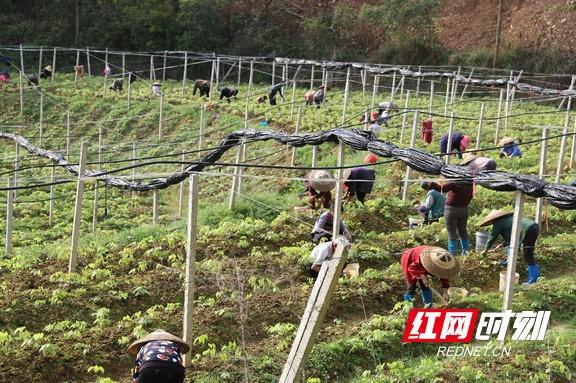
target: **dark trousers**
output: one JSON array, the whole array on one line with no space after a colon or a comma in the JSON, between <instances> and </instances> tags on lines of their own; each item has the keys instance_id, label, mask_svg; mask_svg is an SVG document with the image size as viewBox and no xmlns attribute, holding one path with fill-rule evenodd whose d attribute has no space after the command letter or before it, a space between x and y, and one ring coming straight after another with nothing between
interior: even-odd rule
<instances>
[{"instance_id":1,"label":"dark trousers","mask_svg":"<svg viewBox=\"0 0 576 383\"><path fill-rule=\"evenodd\" d=\"M534 224L529 227L527 231L524 239L522 243L523 249L524 258L527 265L534 265L535 263L534 252L535 246L539 232L539 224Z\"/></svg>"},{"instance_id":2,"label":"dark trousers","mask_svg":"<svg viewBox=\"0 0 576 383\"><path fill-rule=\"evenodd\" d=\"M416 291L417 284L415 283L412 285L408 285L407 294L409 294L413 296L415 295ZM423 281L419 279L418 281L421 291L429 290L429 287L426 287L423 282Z\"/></svg>"},{"instance_id":3,"label":"dark trousers","mask_svg":"<svg viewBox=\"0 0 576 383\"><path fill-rule=\"evenodd\" d=\"M467 224L469 211L467 206L451 206L447 205L444 212L445 222L447 228L449 240L468 240Z\"/></svg>"},{"instance_id":4,"label":"dark trousers","mask_svg":"<svg viewBox=\"0 0 576 383\"><path fill-rule=\"evenodd\" d=\"M184 368L180 366L175 367L169 366L149 366L151 367L146 367L140 370L139 375L137 381L139 383L183 383L185 375Z\"/></svg>"},{"instance_id":5,"label":"dark trousers","mask_svg":"<svg viewBox=\"0 0 576 383\"><path fill-rule=\"evenodd\" d=\"M364 206L365 200L365 199L368 193L365 193L367 192L357 190L356 192L356 196L359 202L360 201Z\"/></svg>"}]
</instances>

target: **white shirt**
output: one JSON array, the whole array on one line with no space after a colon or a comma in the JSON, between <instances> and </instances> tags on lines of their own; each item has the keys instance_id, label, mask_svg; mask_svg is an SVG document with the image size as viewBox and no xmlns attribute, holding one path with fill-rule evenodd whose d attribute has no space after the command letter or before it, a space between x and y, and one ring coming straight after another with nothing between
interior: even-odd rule
<instances>
[{"instance_id":1,"label":"white shirt","mask_svg":"<svg viewBox=\"0 0 576 383\"><path fill-rule=\"evenodd\" d=\"M313 265L320 265L326 260L331 259L334 253L332 241L327 241L316 246L312 251L310 257Z\"/></svg>"}]
</instances>

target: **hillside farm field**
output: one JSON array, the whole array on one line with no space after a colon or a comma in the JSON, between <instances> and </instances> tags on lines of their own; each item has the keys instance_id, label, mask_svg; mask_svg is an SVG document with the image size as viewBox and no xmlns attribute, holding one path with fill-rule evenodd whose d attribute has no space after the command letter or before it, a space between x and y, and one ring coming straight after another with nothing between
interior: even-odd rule
<instances>
[{"instance_id":1,"label":"hillside farm field","mask_svg":"<svg viewBox=\"0 0 576 383\"><path fill-rule=\"evenodd\" d=\"M16 190L13 217L12 255L0 258L0 382L129 382L133 360L125 350L132 341L158 328L182 335L188 181L153 192L134 192L91 179L85 181L77 270L68 274L77 177L47 160L15 146L14 141L4 138L0 143L0 183L7 185L18 157L18 186L59 183ZM419 182L439 177L411 171L407 200L402 201L401 192L406 165L399 161L376 165L375 189L364 206L357 203L346 204L343 217L355 237L348 258L360 265L359 277L340 278L332 303L304 370L303 382L572 382L576 380L576 213L546 205L536 252L543 276L536 285L516 287L511 310L551 311L549 330L544 341L507 341L502 345L512 350L508 356L438 357L436 344L401 343L409 306L401 301L406 286L398 260L403 249L423 244L446 247L447 233L443 221L408 231L408 218L417 215L412 200L425 198ZM198 236L193 321L192 368L187 370L187 382L276 382L281 373L313 285L304 269L313 246L308 236L319 212L294 210L305 203L303 180L312 162L312 146L293 148L270 141L246 141L243 163L268 167L244 167L233 210L228 208L238 151L232 147L214 164L199 173ZM87 169L146 183L166 177L211 152L228 134L245 128L295 133L300 109L299 133L323 131L345 125L362 130L359 119L372 104L391 100L389 78L373 91L371 79L364 88L359 75L352 78L343 122L345 69L334 71L322 108L303 104L310 78L286 86L277 106L256 102L257 97L269 93L271 66L261 66L250 90L245 80L238 85L233 75L219 84L239 87L239 97L229 102L192 95L192 76L184 88L181 80L162 80L162 100L152 95L147 77L132 83L129 108L126 85L120 94L108 89L113 80L94 75L75 80L73 73L57 73L55 80L40 80L40 89L24 85L23 110L20 114L18 75L0 89L0 132L21 134L35 146L63 154L71 164L80 162L80 141L88 142ZM471 135L475 148L481 102L484 106L480 149L496 160L495 134L522 139L523 158L498 160L498 170L531 175L538 174L543 126L550 127L545 181L554 182L567 109L557 109L561 99L550 100L518 92L506 124L499 109L499 88L470 87L445 107L445 80L435 80L435 94L430 106L430 81L423 81L417 95L414 81L393 96L398 108L379 137L403 148L409 147L415 109L420 111L414 148L438 154L438 140L449 128L451 111L455 114L454 130ZM486 256L474 251L460 258L461 272L452 285L468 289L468 296L447 306L500 312L503 294L498 288L503 252L489 252ZM473 235L490 209L512 207L515 193L490 190L477 186L467 230ZM337 143L318 145L318 167L336 167ZM431 109L435 139L429 146L420 139L420 125ZM569 158L573 136L568 136L560 183L569 183L574 177ZM366 152L345 149L345 165L361 164ZM7 190L1 191L2 233L6 231ZM535 217L535 199L526 196L524 215ZM520 255L517 269L522 283L526 278L526 266ZM296 68L290 67L290 80Z\"/></svg>"}]
</instances>

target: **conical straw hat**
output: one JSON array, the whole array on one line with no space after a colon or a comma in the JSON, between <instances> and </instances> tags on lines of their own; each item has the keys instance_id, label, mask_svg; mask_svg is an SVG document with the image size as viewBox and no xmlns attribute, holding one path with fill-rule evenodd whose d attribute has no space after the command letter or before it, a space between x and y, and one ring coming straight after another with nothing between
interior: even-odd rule
<instances>
[{"instance_id":1,"label":"conical straw hat","mask_svg":"<svg viewBox=\"0 0 576 383\"><path fill-rule=\"evenodd\" d=\"M434 276L445 279L453 279L459 272L459 263L455 256L450 253L446 250L440 247L431 247L421 252L420 256L420 260L425 269Z\"/></svg>"},{"instance_id":2,"label":"conical straw hat","mask_svg":"<svg viewBox=\"0 0 576 383\"><path fill-rule=\"evenodd\" d=\"M167 332L161 329L158 329L153 332L137 340L131 344L128 348L128 353L135 355L139 352L140 348L147 343L153 341L170 341L176 343L180 348L181 352L185 354L190 350L190 346L183 341L182 339Z\"/></svg>"},{"instance_id":3,"label":"conical straw hat","mask_svg":"<svg viewBox=\"0 0 576 383\"><path fill-rule=\"evenodd\" d=\"M309 183L316 191L323 192L327 192L332 190L335 186L336 182L330 173L324 170L318 170L311 172L309 179Z\"/></svg>"},{"instance_id":4,"label":"conical straw hat","mask_svg":"<svg viewBox=\"0 0 576 383\"><path fill-rule=\"evenodd\" d=\"M53 66L49 65L45 67L46 70L50 72L52 72L52 67Z\"/></svg>"},{"instance_id":5,"label":"conical straw hat","mask_svg":"<svg viewBox=\"0 0 576 383\"><path fill-rule=\"evenodd\" d=\"M511 137L504 137L499 141L498 146L503 146L509 144L510 144L516 141L516 139Z\"/></svg>"},{"instance_id":6,"label":"conical straw hat","mask_svg":"<svg viewBox=\"0 0 576 383\"><path fill-rule=\"evenodd\" d=\"M477 156L473 154L468 153L464 153L463 156L463 160L459 163L462 165L466 165L468 164L477 158Z\"/></svg>"},{"instance_id":7,"label":"conical straw hat","mask_svg":"<svg viewBox=\"0 0 576 383\"><path fill-rule=\"evenodd\" d=\"M483 220L480 224L480 226L486 226L492 223L497 219L506 216L511 215L514 213L512 211L502 210L498 210L492 209L488 214Z\"/></svg>"}]
</instances>

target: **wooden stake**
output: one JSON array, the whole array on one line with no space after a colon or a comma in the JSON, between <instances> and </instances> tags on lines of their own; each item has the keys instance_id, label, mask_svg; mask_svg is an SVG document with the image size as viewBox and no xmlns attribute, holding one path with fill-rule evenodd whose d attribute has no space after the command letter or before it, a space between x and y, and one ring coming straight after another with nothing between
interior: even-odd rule
<instances>
[{"instance_id":1,"label":"wooden stake","mask_svg":"<svg viewBox=\"0 0 576 383\"><path fill-rule=\"evenodd\" d=\"M55 190L55 186L51 184L50 189L49 212L49 216L48 223L49 227L52 227L53 223L54 198ZM52 165L51 169L50 183L54 183L55 177L55 170L56 166Z\"/></svg>"},{"instance_id":2,"label":"wooden stake","mask_svg":"<svg viewBox=\"0 0 576 383\"><path fill-rule=\"evenodd\" d=\"M396 78L397 75L395 71L394 70L392 77L392 84L390 94L390 102L393 102L395 94ZM377 74L376 76L378 76Z\"/></svg>"},{"instance_id":3,"label":"wooden stake","mask_svg":"<svg viewBox=\"0 0 576 383\"><path fill-rule=\"evenodd\" d=\"M348 67L346 77L345 89L344 94L343 104L342 121L342 127L346 126L346 117L349 92L349 88L350 76L351 69L352 68Z\"/></svg>"},{"instance_id":4,"label":"wooden stake","mask_svg":"<svg viewBox=\"0 0 576 383\"><path fill-rule=\"evenodd\" d=\"M38 73L38 78L40 78L40 75L42 70L43 52L43 48L44 47L40 46L39 52L39 56Z\"/></svg>"},{"instance_id":5,"label":"wooden stake","mask_svg":"<svg viewBox=\"0 0 576 383\"><path fill-rule=\"evenodd\" d=\"M127 102L127 107L129 111L131 107L131 94L132 88L131 83L132 83L131 79L132 75L132 72L131 72L129 73L128 74L128 83Z\"/></svg>"},{"instance_id":6,"label":"wooden stake","mask_svg":"<svg viewBox=\"0 0 576 383\"><path fill-rule=\"evenodd\" d=\"M446 117L448 114L448 108L450 93L451 82L450 78L447 78L446 89L445 97L444 114Z\"/></svg>"},{"instance_id":7,"label":"wooden stake","mask_svg":"<svg viewBox=\"0 0 576 383\"><path fill-rule=\"evenodd\" d=\"M182 217L183 208L184 202L184 182L180 182L179 187L179 197L178 214L178 218L181 219ZM186 160L184 151L183 153L182 151L181 160L183 162ZM181 163L181 171L184 171L185 167L185 163Z\"/></svg>"},{"instance_id":8,"label":"wooden stake","mask_svg":"<svg viewBox=\"0 0 576 383\"><path fill-rule=\"evenodd\" d=\"M164 95L162 91L160 95L159 106L159 117L158 134L158 138L161 139L162 137L163 114L163 111Z\"/></svg>"},{"instance_id":9,"label":"wooden stake","mask_svg":"<svg viewBox=\"0 0 576 383\"><path fill-rule=\"evenodd\" d=\"M229 198L229 209L232 210L235 208L236 195L239 193L239 182L241 174L241 166L234 166L234 175L232 179L232 185ZM236 164L239 165L243 156L244 146L242 142L238 146L236 158Z\"/></svg>"},{"instance_id":10,"label":"wooden stake","mask_svg":"<svg viewBox=\"0 0 576 383\"><path fill-rule=\"evenodd\" d=\"M319 332L337 286L339 278L346 262L350 243L341 237L335 238L337 245L333 257L329 260L323 262L318 276L310 294L305 311L303 315L287 360L285 364L280 378L279 383L292 383L299 382L303 369L316 337Z\"/></svg>"},{"instance_id":11,"label":"wooden stake","mask_svg":"<svg viewBox=\"0 0 576 383\"><path fill-rule=\"evenodd\" d=\"M162 81L164 82L166 78L166 74L167 58L167 51L164 51L163 58L162 76Z\"/></svg>"},{"instance_id":12,"label":"wooden stake","mask_svg":"<svg viewBox=\"0 0 576 383\"><path fill-rule=\"evenodd\" d=\"M313 145L312 148L312 160L311 167L315 168L317 166L318 160L318 145Z\"/></svg>"},{"instance_id":13,"label":"wooden stake","mask_svg":"<svg viewBox=\"0 0 576 383\"><path fill-rule=\"evenodd\" d=\"M209 97L208 97L211 101L214 88L214 80L216 67L216 63L215 60L212 60L211 74L210 77L210 84Z\"/></svg>"},{"instance_id":14,"label":"wooden stake","mask_svg":"<svg viewBox=\"0 0 576 383\"><path fill-rule=\"evenodd\" d=\"M98 213L99 185L98 180L96 180L94 186L94 199L93 210L92 231L96 233L98 217ZM98 170L102 171L102 156L103 136L102 127L99 127L98 142L98 156L97 156L99 164L98 165Z\"/></svg>"},{"instance_id":15,"label":"wooden stake","mask_svg":"<svg viewBox=\"0 0 576 383\"><path fill-rule=\"evenodd\" d=\"M272 63L272 68L271 81L271 85L274 86L275 84L275 75L276 67L276 63L274 60Z\"/></svg>"},{"instance_id":16,"label":"wooden stake","mask_svg":"<svg viewBox=\"0 0 576 383\"><path fill-rule=\"evenodd\" d=\"M315 67L315 65L312 65L311 69L310 86L310 90L313 90L314 86Z\"/></svg>"},{"instance_id":17,"label":"wooden stake","mask_svg":"<svg viewBox=\"0 0 576 383\"><path fill-rule=\"evenodd\" d=\"M296 92L297 76L301 68L299 65L292 81L292 94L291 101L290 116L290 120L293 121L294 113L295 100Z\"/></svg>"},{"instance_id":18,"label":"wooden stake","mask_svg":"<svg viewBox=\"0 0 576 383\"><path fill-rule=\"evenodd\" d=\"M404 109L402 124L400 135L400 143L403 144L405 133L407 118L408 109L410 100L410 91L409 89L406 93L406 97Z\"/></svg>"},{"instance_id":19,"label":"wooden stake","mask_svg":"<svg viewBox=\"0 0 576 383\"><path fill-rule=\"evenodd\" d=\"M576 118L575 116L574 123L574 128L572 138L571 150L570 155L569 164L569 168L572 170L575 157L576 147Z\"/></svg>"},{"instance_id":20,"label":"wooden stake","mask_svg":"<svg viewBox=\"0 0 576 383\"><path fill-rule=\"evenodd\" d=\"M201 150L203 145L203 136L204 118L205 108L206 108L205 104L203 104L200 110L200 114L199 131L198 150Z\"/></svg>"},{"instance_id":21,"label":"wooden stake","mask_svg":"<svg viewBox=\"0 0 576 383\"><path fill-rule=\"evenodd\" d=\"M78 167L78 174L76 195L72 234L71 249L69 261L69 273L75 272L76 270L77 263L80 228L82 216L82 207L85 177L84 177L88 147L88 142L82 141L81 145L79 166Z\"/></svg>"},{"instance_id":22,"label":"wooden stake","mask_svg":"<svg viewBox=\"0 0 576 383\"><path fill-rule=\"evenodd\" d=\"M19 175L19 162L20 146L17 142L15 145L15 149L14 170L14 174L13 178L14 184L17 187L19 184L19 179L18 181ZM14 191L14 200L16 199L16 195L17 191L15 189Z\"/></svg>"},{"instance_id":23,"label":"wooden stake","mask_svg":"<svg viewBox=\"0 0 576 383\"><path fill-rule=\"evenodd\" d=\"M24 102L23 97L23 79L25 74L24 69L23 48L21 43L20 45L20 66L19 85L20 111L20 115L24 114L23 113Z\"/></svg>"},{"instance_id":24,"label":"wooden stake","mask_svg":"<svg viewBox=\"0 0 576 383\"><path fill-rule=\"evenodd\" d=\"M452 148L452 141L451 143L454 125L454 112L450 112L450 121L447 139L447 147L446 164L450 164Z\"/></svg>"},{"instance_id":25,"label":"wooden stake","mask_svg":"<svg viewBox=\"0 0 576 383\"><path fill-rule=\"evenodd\" d=\"M511 86L510 82L512 81L512 72L511 72L509 81L508 81L506 89L506 97L504 111L504 129L505 133L507 132L508 122L509 110L511 91Z\"/></svg>"},{"instance_id":26,"label":"wooden stake","mask_svg":"<svg viewBox=\"0 0 576 383\"><path fill-rule=\"evenodd\" d=\"M366 69L362 69L361 72L362 90L362 98L364 101L366 91L367 73Z\"/></svg>"},{"instance_id":27,"label":"wooden stake","mask_svg":"<svg viewBox=\"0 0 576 383\"><path fill-rule=\"evenodd\" d=\"M14 191L9 189L7 192L7 199L6 222L5 250L5 257L12 257L12 242L13 220L13 213ZM8 188L14 187L14 178L9 176L8 181Z\"/></svg>"},{"instance_id":28,"label":"wooden stake","mask_svg":"<svg viewBox=\"0 0 576 383\"><path fill-rule=\"evenodd\" d=\"M42 146L43 128L43 122L44 116L43 118L44 102L44 94L41 90L40 95L40 107L39 126L39 146Z\"/></svg>"},{"instance_id":29,"label":"wooden stake","mask_svg":"<svg viewBox=\"0 0 576 383\"><path fill-rule=\"evenodd\" d=\"M186 52L185 50L184 61L183 76L182 80L182 84L181 95L183 96L184 94L187 78L188 57L188 55L187 50ZM212 84L213 83L209 84L212 85Z\"/></svg>"},{"instance_id":30,"label":"wooden stake","mask_svg":"<svg viewBox=\"0 0 576 383\"><path fill-rule=\"evenodd\" d=\"M457 92L458 84L458 78L460 75L461 68L459 66L458 70L453 79L453 88L451 94L451 104L454 104L455 100L455 96ZM450 108L453 109L453 106Z\"/></svg>"},{"instance_id":31,"label":"wooden stake","mask_svg":"<svg viewBox=\"0 0 576 383\"><path fill-rule=\"evenodd\" d=\"M124 81L126 73L125 58L125 53L122 53L122 78Z\"/></svg>"},{"instance_id":32,"label":"wooden stake","mask_svg":"<svg viewBox=\"0 0 576 383\"><path fill-rule=\"evenodd\" d=\"M405 76L406 75L402 75L400 87L400 99L403 99L404 95Z\"/></svg>"},{"instance_id":33,"label":"wooden stake","mask_svg":"<svg viewBox=\"0 0 576 383\"><path fill-rule=\"evenodd\" d=\"M562 174L564 165L564 160L566 148L567 139L570 121L570 111L572 99L569 96L568 100L567 109L565 117L565 121L561 140L560 149L556 171L555 183L559 183L561 179Z\"/></svg>"},{"instance_id":34,"label":"wooden stake","mask_svg":"<svg viewBox=\"0 0 576 383\"><path fill-rule=\"evenodd\" d=\"M152 54L150 57L150 63L149 76L149 80L151 84L155 79L154 62L154 57Z\"/></svg>"},{"instance_id":35,"label":"wooden stake","mask_svg":"<svg viewBox=\"0 0 576 383\"><path fill-rule=\"evenodd\" d=\"M503 98L504 91L502 88L500 91L499 99L497 116L495 130L495 136L494 143L496 146L499 140L499 130L501 117L501 113Z\"/></svg>"},{"instance_id":36,"label":"wooden stake","mask_svg":"<svg viewBox=\"0 0 576 383\"><path fill-rule=\"evenodd\" d=\"M337 168L337 180L335 194L334 208L333 231L333 238L337 238L340 234L340 230L342 215L343 190L344 180L344 169L342 168L344 165L344 160L345 146L341 141L338 146Z\"/></svg>"},{"instance_id":37,"label":"wooden stake","mask_svg":"<svg viewBox=\"0 0 576 383\"><path fill-rule=\"evenodd\" d=\"M299 105L298 107L297 118L297 122L295 130L295 134L298 134L301 126L302 109L302 105ZM296 152L296 147L292 147L291 164L291 166L294 166L295 162Z\"/></svg>"},{"instance_id":38,"label":"wooden stake","mask_svg":"<svg viewBox=\"0 0 576 383\"><path fill-rule=\"evenodd\" d=\"M220 58L219 56L216 60L215 77L216 84L215 85L214 89L215 89L217 93L218 91L220 80ZM218 96L219 95L215 96L218 97ZM212 90L212 87L211 88Z\"/></svg>"},{"instance_id":39,"label":"wooden stake","mask_svg":"<svg viewBox=\"0 0 576 383\"><path fill-rule=\"evenodd\" d=\"M462 101L464 97L468 87L469 83L469 82L471 79L475 68L472 68L468 77L468 83L467 81L464 87L460 97L460 101Z\"/></svg>"},{"instance_id":40,"label":"wooden stake","mask_svg":"<svg viewBox=\"0 0 576 383\"><path fill-rule=\"evenodd\" d=\"M378 91L379 83L379 76L377 73L375 76L374 74L373 87L372 97L370 109L372 110L375 108L376 96ZM391 98L393 98L393 95L391 95Z\"/></svg>"},{"instance_id":41,"label":"wooden stake","mask_svg":"<svg viewBox=\"0 0 576 383\"><path fill-rule=\"evenodd\" d=\"M419 109L414 111L413 123L410 141L410 148L415 148L416 135L419 119ZM405 202L408 196L408 192L411 168L407 165L405 176L402 194L402 201Z\"/></svg>"},{"instance_id":42,"label":"wooden stake","mask_svg":"<svg viewBox=\"0 0 576 383\"><path fill-rule=\"evenodd\" d=\"M239 87L241 82L241 78L242 64L242 59L243 58L239 57L238 62L238 72L237 87Z\"/></svg>"},{"instance_id":43,"label":"wooden stake","mask_svg":"<svg viewBox=\"0 0 576 383\"><path fill-rule=\"evenodd\" d=\"M478 125L476 141L476 149L480 149L481 141L481 137L483 124L484 112L485 105L484 102L481 102L480 112Z\"/></svg>"},{"instance_id":44,"label":"wooden stake","mask_svg":"<svg viewBox=\"0 0 576 383\"><path fill-rule=\"evenodd\" d=\"M184 301L183 340L188 344L192 344L194 339L193 328L193 308L195 288L195 264L196 260L197 224L198 208L199 176L195 174L190 176L189 187L189 199L187 219L186 263L184 291ZM184 357L184 364L186 368L191 366L192 355L189 351Z\"/></svg>"},{"instance_id":45,"label":"wooden stake","mask_svg":"<svg viewBox=\"0 0 576 383\"><path fill-rule=\"evenodd\" d=\"M108 77L108 73L107 69L109 65L108 64L108 48L106 48L105 51L104 71L103 82L103 94L106 95L107 91L107 87L106 85Z\"/></svg>"},{"instance_id":46,"label":"wooden stake","mask_svg":"<svg viewBox=\"0 0 576 383\"><path fill-rule=\"evenodd\" d=\"M55 46L53 49L52 70L51 82L53 82L56 74L56 58L57 50Z\"/></svg>"},{"instance_id":47,"label":"wooden stake","mask_svg":"<svg viewBox=\"0 0 576 383\"><path fill-rule=\"evenodd\" d=\"M136 170L136 166L135 168L136 162L136 144L133 140L132 145L132 173L131 178L132 176L132 182L135 182ZM136 196L136 192L134 191L132 191L132 198L135 198Z\"/></svg>"},{"instance_id":48,"label":"wooden stake","mask_svg":"<svg viewBox=\"0 0 576 383\"><path fill-rule=\"evenodd\" d=\"M511 239L509 250L507 266L507 271L504 294L503 305L503 311L510 310L512 307L512 301L514 290L514 284L516 269L517 259L519 251L521 229L523 216L524 196L522 192L518 191L516 193L514 211Z\"/></svg>"},{"instance_id":49,"label":"wooden stake","mask_svg":"<svg viewBox=\"0 0 576 383\"><path fill-rule=\"evenodd\" d=\"M156 226L158 222L158 189L153 189L152 192L152 226Z\"/></svg>"},{"instance_id":50,"label":"wooden stake","mask_svg":"<svg viewBox=\"0 0 576 383\"><path fill-rule=\"evenodd\" d=\"M544 175L546 171L546 167L548 146L548 128L544 126L542 133L541 150L540 154L539 171L539 177L544 180ZM544 198L537 198L536 200L535 216L535 220L540 226L542 223L542 218Z\"/></svg>"},{"instance_id":51,"label":"wooden stake","mask_svg":"<svg viewBox=\"0 0 576 383\"><path fill-rule=\"evenodd\" d=\"M90 49L86 48L86 52L87 68L88 76L91 77L91 72L90 55L89 50Z\"/></svg>"},{"instance_id":52,"label":"wooden stake","mask_svg":"<svg viewBox=\"0 0 576 383\"><path fill-rule=\"evenodd\" d=\"M418 74L416 88L416 92L415 96L418 97L419 97L420 93L421 75L421 66L419 66L418 70Z\"/></svg>"},{"instance_id":53,"label":"wooden stake","mask_svg":"<svg viewBox=\"0 0 576 383\"><path fill-rule=\"evenodd\" d=\"M434 81L431 80L430 83L430 87L429 106L429 118L432 119L433 109L434 88Z\"/></svg>"},{"instance_id":54,"label":"wooden stake","mask_svg":"<svg viewBox=\"0 0 576 383\"><path fill-rule=\"evenodd\" d=\"M66 156L68 157L69 155L71 136L70 114L70 113L71 112L67 111L66 116L66 127L67 131L66 136Z\"/></svg>"}]
</instances>

